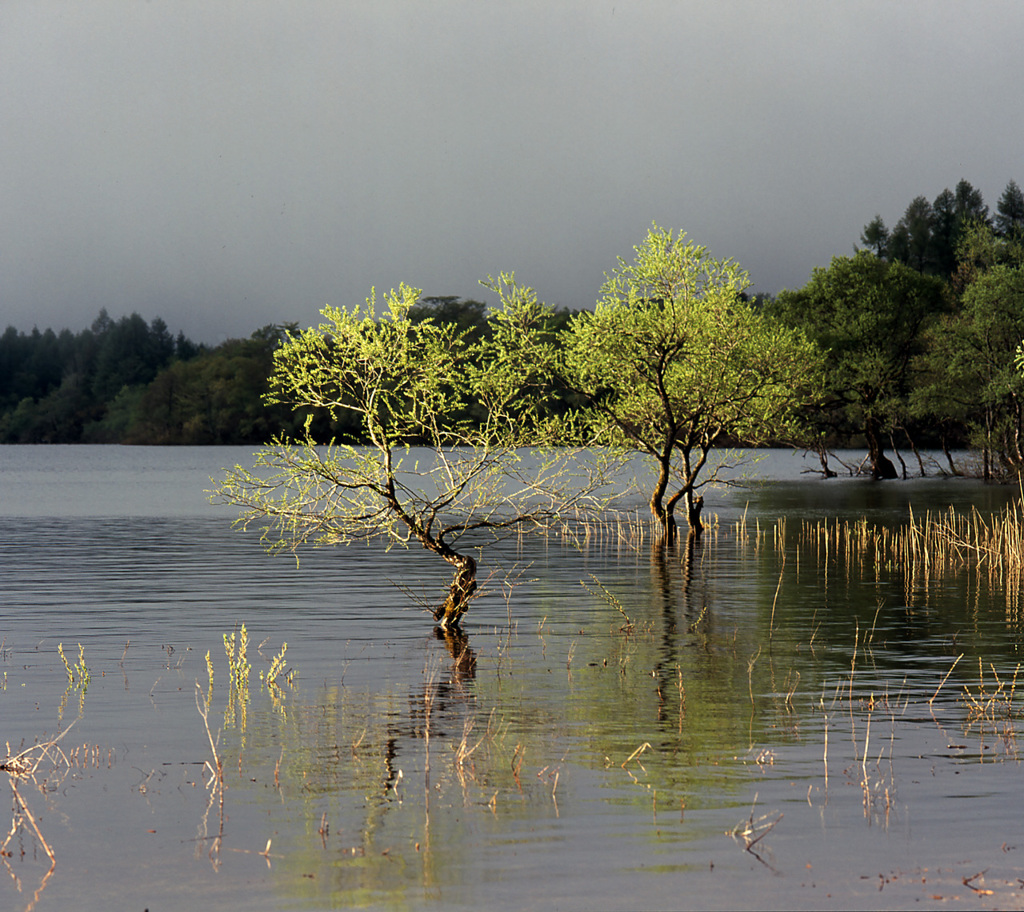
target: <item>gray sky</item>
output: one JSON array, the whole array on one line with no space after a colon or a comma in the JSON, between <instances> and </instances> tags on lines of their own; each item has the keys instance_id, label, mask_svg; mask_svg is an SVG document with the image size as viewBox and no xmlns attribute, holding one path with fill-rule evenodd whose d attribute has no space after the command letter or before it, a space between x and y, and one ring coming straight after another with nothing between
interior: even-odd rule
<instances>
[{"instance_id":1,"label":"gray sky","mask_svg":"<svg viewBox=\"0 0 1024 912\"><path fill-rule=\"evenodd\" d=\"M552 304L592 306L605 274L642 239L651 223L684 230L716 256L737 258L762 292L803 286L814 267L849 252L876 211L892 226L915 195L934 196L963 177L981 190L991 210L1011 177L1024 186L1024 4L1017 0L858 2L631 0L304 0L2 0L0 21L0 326L84 329L104 305L115 318L134 311L211 344L273 322L317 323L323 304L349 305L404 281L430 293L489 299L477 280L506 269Z\"/></svg>"}]
</instances>

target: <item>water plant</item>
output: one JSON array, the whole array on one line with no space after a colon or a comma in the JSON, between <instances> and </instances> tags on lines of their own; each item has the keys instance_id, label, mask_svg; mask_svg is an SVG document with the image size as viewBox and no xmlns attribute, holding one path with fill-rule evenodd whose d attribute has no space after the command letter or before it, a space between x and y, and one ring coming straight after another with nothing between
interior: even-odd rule
<instances>
[{"instance_id":1,"label":"water plant","mask_svg":"<svg viewBox=\"0 0 1024 912\"><path fill-rule=\"evenodd\" d=\"M285 655L289 646L285 641L279 651L270 662L270 667L265 673L262 669L259 674L260 681L269 688L281 687L279 680L292 686L295 673L294 669L288 668L286 664Z\"/></svg>"},{"instance_id":2,"label":"water plant","mask_svg":"<svg viewBox=\"0 0 1024 912\"><path fill-rule=\"evenodd\" d=\"M85 696L91 677L90 673L84 659L84 648L80 643L78 664L72 665L65 656L62 643L58 647L58 653L64 665L68 678L68 684L58 709L58 720L62 722L69 695L77 689L79 693L79 707L78 716L81 717L84 710L84 704Z\"/></svg>"},{"instance_id":3,"label":"water plant","mask_svg":"<svg viewBox=\"0 0 1024 912\"><path fill-rule=\"evenodd\" d=\"M251 665L248 661L247 654L249 640L246 626L243 622L240 629L237 644L235 631L223 635L225 650L229 666L231 685L241 692L248 692L249 677L251 670Z\"/></svg>"},{"instance_id":4,"label":"water plant","mask_svg":"<svg viewBox=\"0 0 1024 912\"><path fill-rule=\"evenodd\" d=\"M208 683L207 692L205 696L205 704L208 709L212 700L214 677L214 668L209 649L206 651L205 657L208 679Z\"/></svg>"},{"instance_id":5,"label":"water plant","mask_svg":"<svg viewBox=\"0 0 1024 912\"><path fill-rule=\"evenodd\" d=\"M1001 678L994 664L989 663L990 679L994 684L987 682L982 659L978 656L978 683L975 689L965 683L963 690L963 701L967 711L965 734L976 726L983 740L987 728L998 739L1002 741L1007 755L1017 756L1016 745L1017 726L1020 721L1020 712L1014 705L1016 690L1021 664L1017 665L1009 679Z\"/></svg>"},{"instance_id":6,"label":"water plant","mask_svg":"<svg viewBox=\"0 0 1024 912\"><path fill-rule=\"evenodd\" d=\"M240 628L237 639L234 631L223 635L224 646L229 667L229 676L230 686L228 702L225 711L225 727L233 727L237 721L241 732L245 733L247 726L247 713L249 698L249 678L251 671L251 665L248 660L248 632L244 622Z\"/></svg>"},{"instance_id":7,"label":"water plant","mask_svg":"<svg viewBox=\"0 0 1024 912\"><path fill-rule=\"evenodd\" d=\"M73 666L70 664L64 653L62 643L58 643L58 652L67 672L68 678L69 686L74 686L81 687L83 691L87 689L91 676L84 658L84 647L78 643L79 653L79 659L77 664Z\"/></svg>"},{"instance_id":8,"label":"water plant","mask_svg":"<svg viewBox=\"0 0 1024 912\"><path fill-rule=\"evenodd\" d=\"M43 851L50 860L50 866L36 890L34 899L28 908L34 905L56 867L56 855L44 836L37 819L19 790L20 783L30 782L43 794L56 783L48 777L37 778L44 761L50 760L57 783L72 767L72 763L59 744L74 723L54 737L12 754L10 744L6 743L6 756L0 760L0 770L7 773L13 801L11 827L5 839L0 845L0 855L20 893L21 887L20 880L11 869L8 859L11 855L7 848L11 841L29 827Z\"/></svg>"},{"instance_id":9,"label":"water plant","mask_svg":"<svg viewBox=\"0 0 1024 912\"><path fill-rule=\"evenodd\" d=\"M210 776L205 784L209 797L206 808L198 828L197 851L201 841L207 837L209 812L218 801L219 819L218 833L210 840L209 858L215 870L219 870L219 852L223 839L224 817L224 802L225 782L223 761L218 751L219 735L215 738L212 733L209 724L209 700L203 698L201 686L197 680L195 696L196 707L203 721L211 751L212 761L209 759L204 762L204 771ZM212 691L212 667L208 661L211 691Z\"/></svg>"},{"instance_id":10,"label":"water plant","mask_svg":"<svg viewBox=\"0 0 1024 912\"><path fill-rule=\"evenodd\" d=\"M735 840L742 840L746 851L763 861L754 849L759 842L775 828L784 815L781 811L775 817L770 813L755 817L758 795L755 794L749 817L742 820L727 833Z\"/></svg>"},{"instance_id":11,"label":"water plant","mask_svg":"<svg viewBox=\"0 0 1024 912\"><path fill-rule=\"evenodd\" d=\"M590 574L597 592L580 579L580 583L586 591L596 598L600 598L617 611L624 621L623 625L619 628L619 632L628 636L634 632L636 625L634 620L629 616L620 600L601 583L596 576Z\"/></svg>"},{"instance_id":12,"label":"water plant","mask_svg":"<svg viewBox=\"0 0 1024 912\"><path fill-rule=\"evenodd\" d=\"M901 565L918 574L938 575L965 567L986 568L992 576L1008 583L1019 583L1024 570L1024 497L1013 502L998 513L986 517L974 507L967 514L950 507L945 513L916 516L911 508L907 523L893 528L869 524L865 517L854 521L805 522L799 532L799 541L804 544L814 544L819 552L864 560L873 558L880 566Z\"/></svg>"},{"instance_id":13,"label":"water plant","mask_svg":"<svg viewBox=\"0 0 1024 912\"><path fill-rule=\"evenodd\" d=\"M287 666L285 656L288 647L286 641L278 652L270 661L270 666L265 672L261 669L259 676L261 684L265 686L274 708L283 715L285 711L283 685L293 687L295 670Z\"/></svg>"}]
</instances>

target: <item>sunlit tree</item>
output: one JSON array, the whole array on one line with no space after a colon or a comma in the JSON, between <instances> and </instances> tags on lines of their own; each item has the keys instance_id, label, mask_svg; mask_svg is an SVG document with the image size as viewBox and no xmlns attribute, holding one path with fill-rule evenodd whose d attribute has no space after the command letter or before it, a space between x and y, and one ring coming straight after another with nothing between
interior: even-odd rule
<instances>
[{"instance_id":1,"label":"sunlit tree","mask_svg":"<svg viewBox=\"0 0 1024 912\"><path fill-rule=\"evenodd\" d=\"M489 285L503 304L492 317L492 331L473 340L456 325L409 313L419 300L420 290L404 286L387 296L382 314L372 293L364 308L323 308L324 324L292 336L275 352L268 401L355 417L367 446L316 441L308 431L299 441L280 440L258 455L254 469L234 467L213 494L215 500L241 506L240 524L261 523L270 548L294 550L305 544L334 545L379 538L392 545L419 545L443 559L455 570L446 600L433 613L444 629L457 627L477 588L477 562L470 552L508 532L549 527L589 504L601 480L596 462L579 463L570 449L538 450L557 435L542 409L555 359L554 344L542 327L547 309L530 289L517 286L512 276L504 275ZM412 445L428 448L425 456L409 455ZM470 420L466 407L471 398L476 409Z\"/></svg>"},{"instance_id":2,"label":"sunlit tree","mask_svg":"<svg viewBox=\"0 0 1024 912\"><path fill-rule=\"evenodd\" d=\"M676 533L675 509L682 500L690 529L697 533L702 529L700 488L716 477L706 472L710 451L725 440L753 444L788 438L795 430L800 406L815 395L820 361L817 352L800 331L787 328L752 307L741 295L751 282L735 261L714 259L705 247L655 224L629 263L623 258L605 283L595 310L578 314L568 330L565 346L566 380L572 388L586 397L586 413L598 441L644 453L654 461L657 475L649 500L650 510L669 539Z\"/></svg>"}]
</instances>

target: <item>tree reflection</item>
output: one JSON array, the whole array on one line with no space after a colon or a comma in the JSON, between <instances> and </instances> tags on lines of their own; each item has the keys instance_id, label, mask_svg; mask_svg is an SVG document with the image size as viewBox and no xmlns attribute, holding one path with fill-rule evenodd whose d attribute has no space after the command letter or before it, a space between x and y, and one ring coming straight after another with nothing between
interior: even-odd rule
<instances>
[{"instance_id":1,"label":"tree reflection","mask_svg":"<svg viewBox=\"0 0 1024 912\"><path fill-rule=\"evenodd\" d=\"M780 778L768 768L813 754L806 769L821 770L822 752L848 767L851 744L871 821L888 814L896 783L865 766L898 742L878 726L903 724L895 711L867 727L875 700L890 683L913 713L914 683L905 685L905 639L944 627L960 631L961 643L982 633L978 604L952 603L936 588L911 608L889 600L906 591L901 568L880 566L852 553L814 555L783 528L736 527L652 548L580 551L578 565L559 554L557 582L510 605L520 623L488 633L440 632L405 649L405 668L380 661L360 687L329 681L310 699L298 694L285 713L253 714L250 743L285 747L280 804L303 821L274 869L282 889L322 905L381 905L393 900L444 899L444 890L502 875L487 865L508 846L536 847L540 832L573 820L585 832L591 815L615 814L629 832L651 819L650 844L702 842L725 833L754 777ZM738 834L755 857L778 816L769 804L765 818L752 817ZM568 598L566 581L577 569L588 593ZM729 820L688 812L711 806L728 809ZM839 735L839 720L849 721L849 740L822 732L822 722ZM812 780L808 803L822 792Z\"/></svg>"}]
</instances>

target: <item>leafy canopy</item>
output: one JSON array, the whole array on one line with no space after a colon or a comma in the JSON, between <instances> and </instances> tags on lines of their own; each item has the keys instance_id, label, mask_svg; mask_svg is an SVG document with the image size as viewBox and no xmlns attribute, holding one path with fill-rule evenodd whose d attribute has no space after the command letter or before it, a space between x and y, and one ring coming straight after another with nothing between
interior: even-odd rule
<instances>
[{"instance_id":1,"label":"leafy canopy","mask_svg":"<svg viewBox=\"0 0 1024 912\"><path fill-rule=\"evenodd\" d=\"M900 419L912 378L913 358L923 350L926 328L946 306L942 281L923 275L898 262L888 263L862 250L851 257L834 257L828 269L816 268L806 286L800 290L781 292L772 307L788 324L801 327L827 352L827 388L836 401L845 405L854 426L862 426L866 420L877 421L887 429Z\"/></svg>"},{"instance_id":2,"label":"leafy canopy","mask_svg":"<svg viewBox=\"0 0 1024 912\"><path fill-rule=\"evenodd\" d=\"M476 563L457 543L477 532L476 546L510 529L544 527L587 505L603 481L595 464L577 465L572 450L523 451L555 434L544 407L556 354L545 324L547 309L529 288L520 288L510 274L488 284L502 299L490 332L470 338L469 330L428 318L409 318L421 292L405 285L387 295L380 315L373 293L364 306L351 309L324 307L325 323L290 337L275 353L268 400L306 410L326 410L332 418L354 415L367 446L333 443L321 446L312 437L308 419L304 438L296 442L281 440L259 454L253 470L235 466L213 496L243 508L239 523L265 522L264 537L272 549L296 550L302 543L339 544L384 536L390 545L416 543L440 556L458 570L448 600L436 616L456 626L475 587ZM410 458L409 446L426 446L427 452Z\"/></svg>"},{"instance_id":3,"label":"leafy canopy","mask_svg":"<svg viewBox=\"0 0 1024 912\"><path fill-rule=\"evenodd\" d=\"M752 307L741 295L751 281L735 261L714 259L705 248L655 224L630 263L622 259L604 285L594 313L580 313L571 325L564 359L569 384L588 398L590 420L600 442L634 448L656 459L660 475L651 499L652 511L666 527L671 526L673 508L679 497L687 497L694 526L692 495L711 448L727 436L750 444L784 438L797 432L799 407L817 386L818 355L799 331L787 328ZM680 488L663 503L670 472L679 476Z\"/></svg>"}]
</instances>

